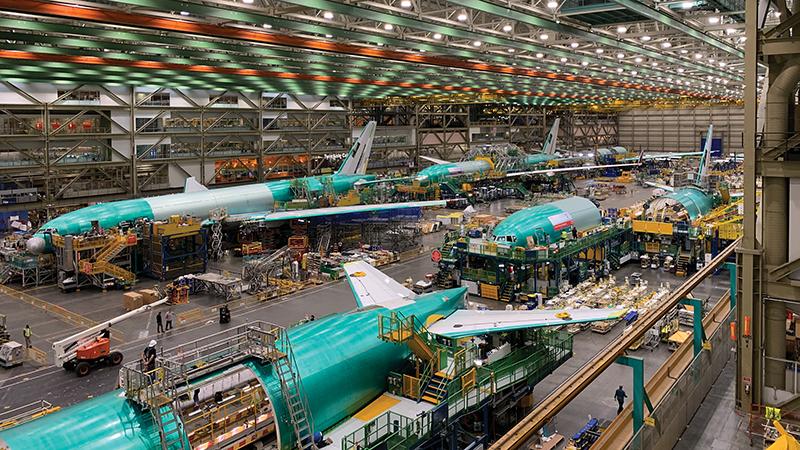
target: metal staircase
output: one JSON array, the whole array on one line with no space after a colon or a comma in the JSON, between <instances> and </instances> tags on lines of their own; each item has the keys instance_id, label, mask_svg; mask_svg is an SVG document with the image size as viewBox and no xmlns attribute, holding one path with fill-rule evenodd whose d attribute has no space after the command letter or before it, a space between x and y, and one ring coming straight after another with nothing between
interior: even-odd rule
<instances>
[{"instance_id":1,"label":"metal staircase","mask_svg":"<svg viewBox=\"0 0 800 450\"><path fill-rule=\"evenodd\" d=\"M296 439L296 447L301 450L317 449L313 442L313 428L312 419L305 398L303 394L299 376L294 370L292 362L293 358L290 354L280 358L274 362L274 368L281 384L281 389L287 408Z\"/></svg>"},{"instance_id":2,"label":"metal staircase","mask_svg":"<svg viewBox=\"0 0 800 450\"><path fill-rule=\"evenodd\" d=\"M7 264L2 264L0 267L0 284L5 284L9 282L13 276L13 273L11 267Z\"/></svg>"},{"instance_id":3,"label":"metal staircase","mask_svg":"<svg viewBox=\"0 0 800 450\"><path fill-rule=\"evenodd\" d=\"M447 387L452 378L452 377L443 371L439 371L432 375L425 387L421 396L421 400L437 405L444 399L447 397Z\"/></svg>"},{"instance_id":4,"label":"metal staircase","mask_svg":"<svg viewBox=\"0 0 800 450\"><path fill-rule=\"evenodd\" d=\"M685 253L681 253L678 257L676 263L676 276L685 276L688 274L688 270L691 259L689 255Z\"/></svg>"},{"instance_id":5,"label":"metal staircase","mask_svg":"<svg viewBox=\"0 0 800 450\"><path fill-rule=\"evenodd\" d=\"M184 431L182 418L178 409L175 408L174 393L173 396L162 395L152 399L150 406L150 412L158 429L159 433L162 450L189 450L191 447Z\"/></svg>"},{"instance_id":6,"label":"metal staircase","mask_svg":"<svg viewBox=\"0 0 800 450\"><path fill-rule=\"evenodd\" d=\"M130 235L117 235L110 237L109 242L98 251L94 258L95 262L86 262L81 265L81 272L91 275L95 275L106 274L120 280L126 284L132 284L135 280L135 274L111 262L123 249L136 244L135 236L132 240Z\"/></svg>"},{"instance_id":7,"label":"metal staircase","mask_svg":"<svg viewBox=\"0 0 800 450\"><path fill-rule=\"evenodd\" d=\"M501 301L509 303L513 300L514 287L512 283L506 281L502 287L499 299Z\"/></svg>"}]
</instances>

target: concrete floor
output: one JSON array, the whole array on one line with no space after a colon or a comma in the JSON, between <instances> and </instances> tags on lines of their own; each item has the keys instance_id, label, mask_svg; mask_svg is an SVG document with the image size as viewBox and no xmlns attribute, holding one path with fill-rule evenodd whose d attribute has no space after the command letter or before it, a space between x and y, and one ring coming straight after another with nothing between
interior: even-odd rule
<instances>
[{"instance_id":1,"label":"concrete floor","mask_svg":"<svg viewBox=\"0 0 800 450\"><path fill-rule=\"evenodd\" d=\"M355 302L346 283L339 281L306 290L298 294L262 303L243 300L231 302L232 320L231 325L221 325L214 320L219 299L195 295L189 304L174 306L177 318L192 317L167 334L158 336L155 330L155 312L125 321L116 327L114 348L124 353L126 362L138 358L142 349L151 338L159 339L159 346L170 347L252 320L263 320L285 326L301 321L307 313L318 317L355 308ZM117 379L117 368L100 368L85 378L79 378L57 367L26 362L24 366L0 372L0 405L7 409L44 399L56 405L67 406L113 389ZM557 416L557 427L562 434L570 436L583 426L589 417L612 418L617 410L613 397L614 391L621 382L628 390L631 382L631 369L616 365L610 368L594 383ZM33 330L33 346L47 351L54 341L77 332L81 329L58 316L45 312L11 296L0 294L0 312L7 314L12 338L22 342L22 328L29 322ZM120 291L102 292L90 287L78 293L64 294L53 286L24 290L28 294L99 323L123 313ZM605 336L585 330L574 338L574 357L535 387L534 396L541 399L622 333L623 325L619 324ZM424 237L425 251L412 260L381 268L398 281L410 277L416 280L435 270L435 266L429 259L429 249L441 243L441 232ZM600 204L605 208L624 207L649 198L651 190L634 186L631 193L621 196L611 196ZM683 280L658 270L642 270L630 263L617 272L618 280L633 272L642 272L652 285L662 282L678 284ZM704 282L694 295L719 297L728 285L727 272ZM641 349L633 354L645 357L645 371L648 378L669 354L664 345L652 352ZM477 206L479 210L505 216L505 207L514 202L501 201ZM149 287L153 282L144 280L136 288ZM233 265L222 263L219 269L233 269ZM687 435L686 443L696 438ZM492 303L478 298L481 303Z\"/></svg>"}]
</instances>

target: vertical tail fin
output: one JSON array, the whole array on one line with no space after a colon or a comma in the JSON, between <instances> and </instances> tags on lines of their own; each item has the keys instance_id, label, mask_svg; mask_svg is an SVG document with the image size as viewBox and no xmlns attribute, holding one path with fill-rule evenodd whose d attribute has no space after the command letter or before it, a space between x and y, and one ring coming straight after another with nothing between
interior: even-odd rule
<instances>
[{"instance_id":1,"label":"vertical tail fin","mask_svg":"<svg viewBox=\"0 0 800 450\"><path fill-rule=\"evenodd\" d=\"M643 149L641 149L638 156L637 163L637 164L641 166L643 164L644 160L644 156L645 150Z\"/></svg>"},{"instance_id":2,"label":"vertical tail fin","mask_svg":"<svg viewBox=\"0 0 800 450\"><path fill-rule=\"evenodd\" d=\"M702 183L705 177L706 171L709 161L711 158L711 150L713 138L713 124L710 124L707 131L705 144L703 150L703 154L702 154L695 183L698 185Z\"/></svg>"},{"instance_id":3,"label":"vertical tail fin","mask_svg":"<svg viewBox=\"0 0 800 450\"><path fill-rule=\"evenodd\" d=\"M359 137L350 149L347 156L337 172L337 174L346 175L362 175L366 173L376 128L377 125L375 121L369 121Z\"/></svg>"},{"instance_id":4,"label":"vertical tail fin","mask_svg":"<svg viewBox=\"0 0 800 450\"><path fill-rule=\"evenodd\" d=\"M542 152L544 154L551 155L555 153L558 133L560 121L560 118L556 118L543 143Z\"/></svg>"}]
</instances>

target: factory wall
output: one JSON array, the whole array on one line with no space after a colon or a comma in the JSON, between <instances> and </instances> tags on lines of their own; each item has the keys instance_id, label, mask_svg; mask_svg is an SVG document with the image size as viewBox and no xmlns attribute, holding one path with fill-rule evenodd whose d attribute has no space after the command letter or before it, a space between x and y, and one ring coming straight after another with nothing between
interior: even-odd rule
<instances>
[{"instance_id":1,"label":"factory wall","mask_svg":"<svg viewBox=\"0 0 800 450\"><path fill-rule=\"evenodd\" d=\"M701 147L701 137L704 136L709 124L714 123L714 138L722 138L723 153L742 153L744 149L744 111L741 105L731 105L729 106L703 106L672 108L639 108L621 112L619 116L619 145L635 150L644 149L648 151L699 151Z\"/></svg>"}]
</instances>

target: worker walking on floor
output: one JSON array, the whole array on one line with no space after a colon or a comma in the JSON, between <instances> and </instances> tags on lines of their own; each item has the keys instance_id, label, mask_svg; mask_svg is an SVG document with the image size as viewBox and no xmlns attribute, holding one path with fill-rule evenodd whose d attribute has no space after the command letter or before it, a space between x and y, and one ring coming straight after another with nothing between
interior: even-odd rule
<instances>
[{"instance_id":1,"label":"worker walking on floor","mask_svg":"<svg viewBox=\"0 0 800 450\"><path fill-rule=\"evenodd\" d=\"M621 413L623 409L625 398L627 398L627 396L624 390L623 391L623 386L620 385L618 389L616 391L614 395L614 397L617 401L619 406L618 409L617 414Z\"/></svg>"},{"instance_id":2,"label":"worker walking on floor","mask_svg":"<svg viewBox=\"0 0 800 450\"><path fill-rule=\"evenodd\" d=\"M159 333L159 334L164 332L164 328L163 324L162 315L160 311L159 311L156 316L157 328L157 333Z\"/></svg>"},{"instance_id":3,"label":"worker walking on floor","mask_svg":"<svg viewBox=\"0 0 800 450\"><path fill-rule=\"evenodd\" d=\"M26 348L31 348L31 342L32 332L31 328L29 324L26 324L25 328L23 330L23 334L25 341Z\"/></svg>"},{"instance_id":4,"label":"worker walking on floor","mask_svg":"<svg viewBox=\"0 0 800 450\"><path fill-rule=\"evenodd\" d=\"M165 315L166 326L165 329L167 331L171 330L173 327L173 314L172 310L168 310Z\"/></svg>"}]
</instances>

